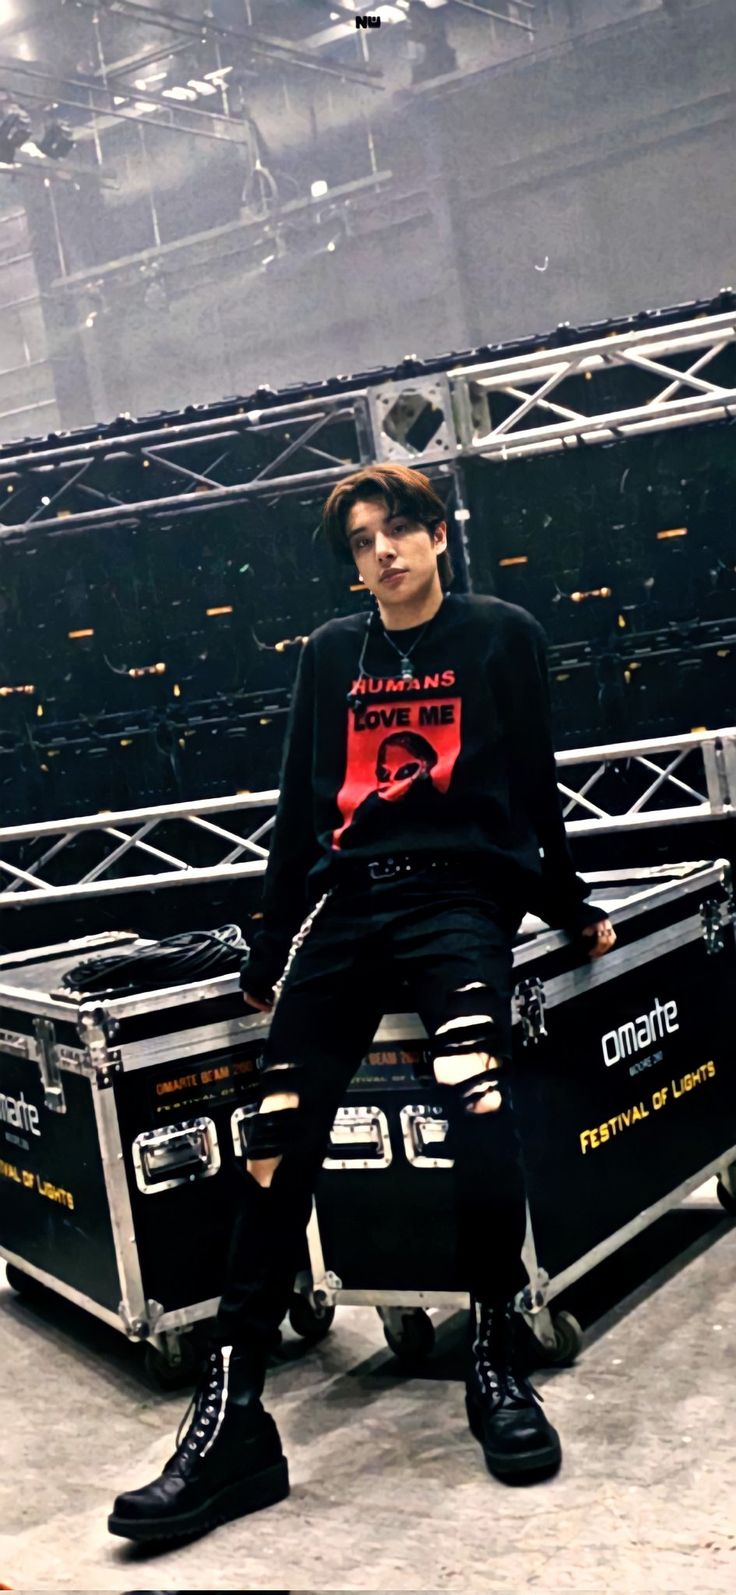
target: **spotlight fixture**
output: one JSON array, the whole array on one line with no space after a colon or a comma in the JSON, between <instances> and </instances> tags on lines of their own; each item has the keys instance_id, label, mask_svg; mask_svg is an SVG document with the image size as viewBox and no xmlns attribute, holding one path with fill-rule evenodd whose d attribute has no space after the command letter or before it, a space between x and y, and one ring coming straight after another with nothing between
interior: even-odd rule
<instances>
[{"instance_id":1,"label":"spotlight fixture","mask_svg":"<svg viewBox=\"0 0 736 1595\"><path fill-rule=\"evenodd\" d=\"M8 104L4 108L0 125L0 162L9 165L14 164L17 150L32 136L32 128L30 116L16 104Z\"/></svg>"},{"instance_id":2,"label":"spotlight fixture","mask_svg":"<svg viewBox=\"0 0 736 1595\"><path fill-rule=\"evenodd\" d=\"M51 122L45 129L42 137L37 140L38 147L44 155L56 160L62 159L70 153L74 146L74 138L71 129L68 124L59 122Z\"/></svg>"}]
</instances>

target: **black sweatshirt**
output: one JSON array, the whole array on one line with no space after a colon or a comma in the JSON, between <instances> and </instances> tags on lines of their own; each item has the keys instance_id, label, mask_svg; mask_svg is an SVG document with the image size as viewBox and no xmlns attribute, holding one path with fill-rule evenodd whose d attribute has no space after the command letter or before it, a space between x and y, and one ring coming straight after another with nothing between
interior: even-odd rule
<instances>
[{"instance_id":1,"label":"black sweatshirt","mask_svg":"<svg viewBox=\"0 0 736 1595\"><path fill-rule=\"evenodd\" d=\"M366 630L366 614L331 620L311 634L301 656L289 716L277 812L264 884L263 920L242 971L241 984L253 996L268 998L286 963L291 942L310 908L338 878L343 859L370 861L404 852L459 853L503 900L574 936L606 913L585 901L588 887L575 873L562 818L551 732L545 632L525 609L486 594L448 594L430 625L388 633L396 647L387 641L377 612L373 613L362 678L357 670ZM403 682L397 649L411 651L412 680Z\"/></svg>"}]
</instances>

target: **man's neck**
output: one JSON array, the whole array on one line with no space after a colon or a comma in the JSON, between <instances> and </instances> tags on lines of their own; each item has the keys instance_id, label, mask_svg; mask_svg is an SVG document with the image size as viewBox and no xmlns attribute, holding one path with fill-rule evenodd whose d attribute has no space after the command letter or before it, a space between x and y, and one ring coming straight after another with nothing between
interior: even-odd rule
<instances>
[{"instance_id":1,"label":"man's neck","mask_svg":"<svg viewBox=\"0 0 736 1595\"><path fill-rule=\"evenodd\" d=\"M385 629L392 632L409 629L429 622L437 613L442 605L445 595L440 586L433 586L425 597L419 596L414 600L404 605L384 606L377 600L381 620Z\"/></svg>"}]
</instances>

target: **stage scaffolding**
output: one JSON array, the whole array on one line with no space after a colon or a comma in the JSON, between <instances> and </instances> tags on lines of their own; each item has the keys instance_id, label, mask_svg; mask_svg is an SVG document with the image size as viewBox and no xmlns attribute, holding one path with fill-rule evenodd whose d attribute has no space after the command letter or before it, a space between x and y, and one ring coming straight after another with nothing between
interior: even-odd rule
<instances>
[{"instance_id":1,"label":"stage scaffolding","mask_svg":"<svg viewBox=\"0 0 736 1595\"><path fill-rule=\"evenodd\" d=\"M273 827L278 790L102 814L0 829L0 903L0 907L17 909L148 890L230 882L239 877L263 876L269 853L264 841ZM736 813L736 726L719 731L572 750L557 755L558 784L569 835L604 835L718 819L732 819ZM203 869L190 861L203 833L221 852L217 862ZM98 846L99 858L89 866L89 838ZM128 868L133 858L142 866L137 874ZM25 865L18 864L19 849L24 853Z\"/></svg>"},{"instance_id":2,"label":"stage scaffolding","mask_svg":"<svg viewBox=\"0 0 736 1595\"><path fill-rule=\"evenodd\" d=\"M12 541L91 529L148 524L294 493L321 492L363 464L389 460L441 472L477 455L494 462L599 444L736 417L736 310L710 314L695 307L690 318L586 336L562 328L549 343L481 358L477 350L426 364L409 357L397 370L343 378L294 391L257 390L254 395L163 417L120 417L108 426L0 449L0 538Z\"/></svg>"},{"instance_id":3,"label":"stage scaffolding","mask_svg":"<svg viewBox=\"0 0 736 1595\"><path fill-rule=\"evenodd\" d=\"M456 477L455 514L468 557L462 461L479 456L495 464L528 455L550 454L736 417L736 311L733 294L724 290L718 308L696 305L649 313L633 325L559 330L550 338L498 350L475 350L425 363L409 357L399 367L276 392L269 390L176 414L117 420L82 432L32 440L0 450L0 540L17 545L97 529L176 524L180 517L297 494L316 497L359 466L389 460ZM270 790L0 828L0 907L13 908L263 875L278 793ZM559 788L570 835L606 834L733 817L736 806L736 726L694 734L570 750L558 755ZM218 858L204 867L200 862L204 836Z\"/></svg>"}]
</instances>

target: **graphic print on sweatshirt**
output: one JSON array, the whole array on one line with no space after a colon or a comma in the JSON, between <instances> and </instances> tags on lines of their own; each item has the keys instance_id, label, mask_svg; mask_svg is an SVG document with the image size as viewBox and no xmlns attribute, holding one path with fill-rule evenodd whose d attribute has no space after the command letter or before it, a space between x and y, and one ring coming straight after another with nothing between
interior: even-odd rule
<instances>
[{"instance_id":1,"label":"graphic print on sweatshirt","mask_svg":"<svg viewBox=\"0 0 736 1595\"><path fill-rule=\"evenodd\" d=\"M397 806L401 805L402 822L416 820L418 829L433 819L441 821L444 801L461 748L461 698L436 695L436 688L455 686L455 671L448 670L404 682L400 680L364 678L353 683L351 691L363 698L359 708L348 714L345 777L336 801L344 823L333 832L332 845L337 849L391 838ZM420 696L433 688L435 696Z\"/></svg>"}]
</instances>

